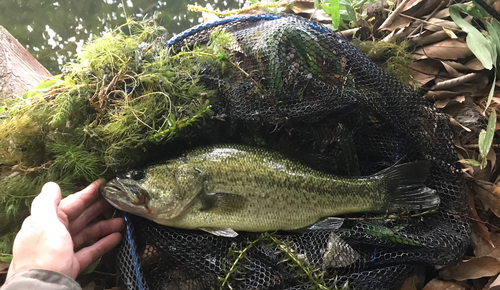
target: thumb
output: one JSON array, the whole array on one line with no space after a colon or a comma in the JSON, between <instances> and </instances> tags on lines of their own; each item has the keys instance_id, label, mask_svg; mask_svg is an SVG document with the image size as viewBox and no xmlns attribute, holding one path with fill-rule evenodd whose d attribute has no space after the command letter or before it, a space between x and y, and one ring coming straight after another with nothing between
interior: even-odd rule
<instances>
[{"instance_id":1,"label":"thumb","mask_svg":"<svg viewBox=\"0 0 500 290\"><path fill-rule=\"evenodd\" d=\"M56 183L52 182L47 182L42 188L40 193L33 201L31 209L31 215L38 216L57 215L57 208L61 200L61 192L60 188Z\"/></svg>"}]
</instances>

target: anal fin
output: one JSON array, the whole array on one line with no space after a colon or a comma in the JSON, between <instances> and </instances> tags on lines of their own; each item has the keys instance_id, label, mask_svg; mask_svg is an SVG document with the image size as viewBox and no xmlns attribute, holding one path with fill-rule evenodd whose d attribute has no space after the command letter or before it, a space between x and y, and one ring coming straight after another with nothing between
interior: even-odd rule
<instances>
[{"instance_id":1,"label":"anal fin","mask_svg":"<svg viewBox=\"0 0 500 290\"><path fill-rule=\"evenodd\" d=\"M230 228L199 228L199 229L217 236L230 237L235 237L239 234L237 232Z\"/></svg>"},{"instance_id":2,"label":"anal fin","mask_svg":"<svg viewBox=\"0 0 500 290\"><path fill-rule=\"evenodd\" d=\"M333 230L337 229L341 227L344 221L344 219L343 218L335 217L327 217L325 218L320 220L314 224L310 226L306 227L306 230Z\"/></svg>"}]
</instances>

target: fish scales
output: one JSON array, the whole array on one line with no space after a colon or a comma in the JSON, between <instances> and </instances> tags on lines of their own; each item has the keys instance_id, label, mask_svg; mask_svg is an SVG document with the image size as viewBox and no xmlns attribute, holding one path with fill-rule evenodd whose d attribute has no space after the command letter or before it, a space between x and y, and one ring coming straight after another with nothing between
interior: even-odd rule
<instances>
[{"instance_id":1,"label":"fish scales","mask_svg":"<svg viewBox=\"0 0 500 290\"><path fill-rule=\"evenodd\" d=\"M180 217L169 220L168 225L184 228L197 228L200 220L211 221L203 226L216 227L229 227L235 229L245 228L250 231L256 231L277 228L278 222L283 230L297 229L312 224L322 217L338 215L355 211L372 211L381 207L381 202L385 197L382 191L381 178L350 180L344 178L332 179L330 175L315 171L298 163L290 161L279 154L257 148L247 148L240 150L234 148L218 148L209 152L202 149L188 153L178 164L189 164L206 173L206 192L217 193L229 193L243 198L220 204L209 210L201 210L202 206L201 201L191 207L190 211ZM151 182L158 183L162 180L151 180ZM153 174L160 178L163 174ZM159 197L150 199L159 201ZM243 208L246 210L234 210Z\"/></svg>"},{"instance_id":2,"label":"fish scales","mask_svg":"<svg viewBox=\"0 0 500 290\"><path fill-rule=\"evenodd\" d=\"M390 212L406 208L413 209L424 209L438 206L439 199L433 190L426 187L423 183L428 173L428 162L412 163L394 166L375 175L358 178L348 178L331 175L315 170L274 151L241 145L217 145L197 149L187 153L182 157L159 164L145 169L137 180L130 178L112 180L104 187L103 194L115 207L140 215L165 225L188 229L227 229L249 231L293 230L303 228L313 224L322 218L357 212ZM137 196L143 196L142 203L137 201ZM130 200L135 201L136 204L130 204Z\"/></svg>"}]
</instances>

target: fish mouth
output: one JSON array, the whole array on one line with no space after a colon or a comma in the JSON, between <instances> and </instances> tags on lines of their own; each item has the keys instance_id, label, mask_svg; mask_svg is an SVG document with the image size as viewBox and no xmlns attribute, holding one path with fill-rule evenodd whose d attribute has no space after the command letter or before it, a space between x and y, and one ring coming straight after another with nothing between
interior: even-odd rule
<instances>
[{"instance_id":1,"label":"fish mouth","mask_svg":"<svg viewBox=\"0 0 500 290\"><path fill-rule=\"evenodd\" d=\"M126 193L126 189L125 185L121 182L119 178L116 178L100 186L99 192L107 199L110 198L115 198L120 197L125 198L127 194Z\"/></svg>"},{"instance_id":2,"label":"fish mouth","mask_svg":"<svg viewBox=\"0 0 500 290\"><path fill-rule=\"evenodd\" d=\"M139 214L143 212L148 212L146 204L147 200L147 193L143 192L137 196L131 194L130 185L127 184L120 180L120 178L115 178L101 186L99 190L102 196L114 207L124 211Z\"/></svg>"},{"instance_id":3,"label":"fish mouth","mask_svg":"<svg viewBox=\"0 0 500 290\"><path fill-rule=\"evenodd\" d=\"M115 179L109 181L102 185L99 189L99 191L104 198L113 204L110 199L115 200L117 199L122 200L127 200L127 190L125 186L120 180L119 178L115 178Z\"/></svg>"}]
</instances>

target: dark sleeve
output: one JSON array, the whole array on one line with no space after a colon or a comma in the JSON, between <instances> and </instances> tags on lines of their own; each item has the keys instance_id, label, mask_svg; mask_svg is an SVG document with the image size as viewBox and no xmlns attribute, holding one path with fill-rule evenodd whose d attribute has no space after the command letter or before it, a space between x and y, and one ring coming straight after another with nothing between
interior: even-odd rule
<instances>
[{"instance_id":1,"label":"dark sleeve","mask_svg":"<svg viewBox=\"0 0 500 290\"><path fill-rule=\"evenodd\" d=\"M32 269L20 272L10 277L0 289L1 290L23 290L27 289L40 290L82 290L79 284L69 276L53 271L38 269Z\"/></svg>"}]
</instances>

